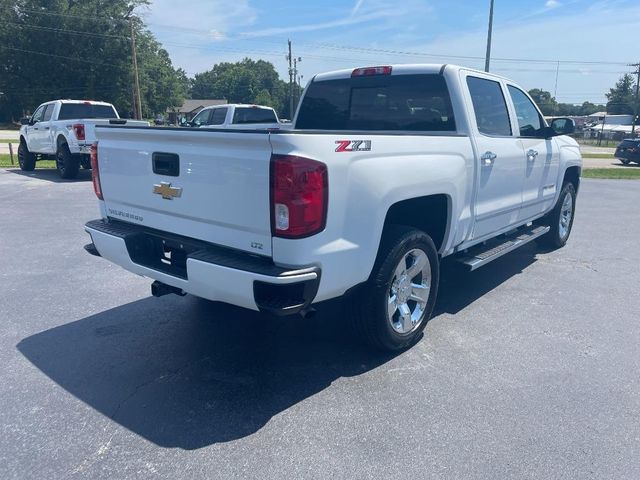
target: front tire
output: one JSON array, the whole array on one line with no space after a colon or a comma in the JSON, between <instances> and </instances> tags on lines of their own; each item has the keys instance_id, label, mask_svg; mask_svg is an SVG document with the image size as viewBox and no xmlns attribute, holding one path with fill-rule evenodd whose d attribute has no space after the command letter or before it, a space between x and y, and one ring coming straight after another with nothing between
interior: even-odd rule
<instances>
[{"instance_id":1,"label":"front tire","mask_svg":"<svg viewBox=\"0 0 640 480\"><path fill-rule=\"evenodd\" d=\"M420 338L433 310L437 294L439 279L439 261L436 248L431 238L423 232L406 226L391 226L384 234L376 261L369 280L358 288L349 300L352 307L352 321L356 334L368 344L378 349L389 351L395 351L407 348L415 344Z\"/></svg>"},{"instance_id":2,"label":"front tire","mask_svg":"<svg viewBox=\"0 0 640 480\"><path fill-rule=\"evenodd\" d=\"M631 162L632 161L626 158L619 158L618 160L624 165L626 166L630 164Z\"/></svg>"},{"instance_id":3,"label":"front tire","mask_svg":"<svg viewBox=\"0 0 640 480\"><path fill-rule=\"evenodd\" d=\"M80 166L80 162L78 158L70 153L68 146L65 144L61 144L58 148L56 155L56 164L58 173L62 179L72 179L77 178Z\"/></svg>"},{"instance_id":4,"label":"front tire","mask_svg":"<svg viewBox=\"0 0 640 480\"><path fill-rule=\"evenodd\" d=\"M553 210L542 219L540 223L545 224L550 226L550 231L540 238L540 244L548 248L555 249L563 247L566 244L571 232L575 214L576 192L574 185L571 183L566 183L562 189L556 205Z\"/></svg>"},{"instance_id":5,"label":"front tire","mask_svg":"<svg viewBox=\"0 0 640 480\"><path fill-rule=\"evenodd\" d=\"M18 148L18 162L21 170L26 171L34 171L36 164L36 155L28 150L28 148L25 142L21 141Z\"/></svg>"}]
</instances>

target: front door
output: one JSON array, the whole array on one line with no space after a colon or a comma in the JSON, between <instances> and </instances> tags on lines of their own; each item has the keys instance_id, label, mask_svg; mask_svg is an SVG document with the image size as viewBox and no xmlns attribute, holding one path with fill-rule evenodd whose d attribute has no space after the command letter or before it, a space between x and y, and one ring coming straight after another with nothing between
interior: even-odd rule
<instances>
[{"instance_id":1,"label":"front door","mask_svg":"<svg viewBox=\"0 0 640 480\"><path fill-rule=\"evenodd\" d=\"M31 120L27 127L27 143L28 149L32 152L41 152L42 143L41 134L41 122L43 118L44 110L46 106L42 104L35 112L32 116Z\"/></svg>"},{"instance_id":2,"label":"front door","mask_svg":"<svg viewBox=\"0 0 640 480\"><path fill-rule=\"evenodd\" d=\"M474 135L476 159L478 163L477 190L474 207L475 221L473 240L492 236L498 231L503 230L517 222L522 202L522 181L524 174L523 152L521 142L513 134L505 96L505 86L493 77L486 77L474 72L466 75L469 97L469 108L473 110L476 125Z\"/></svg>"},{"instance_id":3,"label":"front door","mask_svg":"<svg viewBox=\"0 0 640 480\"><path fill-rule=\"evenodd\" d=\"M515 125L522 144L526 167L523 188L523 202L519 217L520 220L524 221L543 213L551 208L555 198L559 172L559 153L557 145L552 138L546 139L539 136L541 129L545 126L543 118L533 102L524 92L517 87L509 84L508 90L517 124Z\"/></svg>"}]
</instances>

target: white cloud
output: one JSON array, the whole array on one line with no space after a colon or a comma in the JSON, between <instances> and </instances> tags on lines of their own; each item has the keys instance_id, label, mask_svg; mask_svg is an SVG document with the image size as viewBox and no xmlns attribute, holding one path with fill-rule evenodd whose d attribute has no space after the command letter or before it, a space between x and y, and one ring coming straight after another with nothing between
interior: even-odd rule
<instances>
[{"instance_id":1,"label":"white cloud","mask_svg":"<svg viewBox=\"0 0 640 480\"><path fill-rule=\"evenodd\" d=\"M558 7L562 5L561 4L559 1L555 0L547 0L545 4L545 8L548 9L553 9Z\"/></svg>"}]
</instances>

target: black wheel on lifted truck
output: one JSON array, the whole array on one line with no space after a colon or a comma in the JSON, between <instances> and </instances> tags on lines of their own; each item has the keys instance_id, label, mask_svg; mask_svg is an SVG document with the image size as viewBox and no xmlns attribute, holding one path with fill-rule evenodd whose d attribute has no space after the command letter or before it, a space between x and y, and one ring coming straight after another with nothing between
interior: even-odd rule
<instances>
[{"instance_id":1,"label":"black wheel on lifted truck","mask_svg":"<svg viewBox=\"0 0 640 480\"><path fill-rule=\"evenodd\" d=\"M18 162L21 170L26 171L32 171L35 169L36 161L36 155L29 151L25 141L21 139L18 149Z\"/></svg>"},{"instance_id":2,"label":"black wheel on lifted truck","mask_svg":"<svg viewBox=\"0 0 640 480\"><path fill-rule=\"evenodd\" d=\"M77 177L80 166L80 159L70 153L67 143L59 143L56 155L56 164L57 170L61 178L66 179L73 179Z\"/></svg>"},{"instance_id":3,"label":"black wheel on lifted truck","mask_svg":"<svg viewBox=\"0 0 640 480\"><path fill-rule=\"evenodd\" d=\"M431 238L423 232L410 227L395 225L391 225L385 229L377 258L369 280L358 287L349 300L352 324L357 336L373 347L387 351L396 351L410 347L420 339L424 328L432 313L436 298L439 280L439 261L436 248Z\"/></svg>"}]
</instances>

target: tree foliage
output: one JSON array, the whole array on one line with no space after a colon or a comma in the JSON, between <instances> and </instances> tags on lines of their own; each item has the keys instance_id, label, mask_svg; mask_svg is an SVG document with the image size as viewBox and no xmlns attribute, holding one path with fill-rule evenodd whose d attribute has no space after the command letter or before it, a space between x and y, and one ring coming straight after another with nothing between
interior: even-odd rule
<instances>
[{"instance_id":1,"label":"tree foliage","mask_svg":"<svg viewBox=\"0 0 640 480\"><path fill-rule=\"evenodd\" d=\"M212 69L195 75L192 85L192 98L215 99L225 99L231 103L252 103L271 106L282 116L290 118L288 88L288 84L280 79L274 67L269 61L246 59L235 63L224 62L214 65Z\"/></svg>"},{"instance_id":2,"label":"tree foliage","mask_svg":"<svg viewBox=\"0 0 640 480\"><path fill-rule=\"evenodd\" d=\"M607 113L612 114L634 114L634 102L635 84L633 76L629 74L624 74L618 81L614 87L606 94L607 100Z\"/></svg>"},{"instance_id":3,"label":"tree foliage","mask_svg":"<svg viewBox=\"0 0 640 480\"><path fill-rule=\"evenodd\" d=\"M113 103L124 117L132 112L133 84L133 71L131 57L131 27L135 30L143 112L145 117L166 111L167 107L180 104L188 92L188 82L184 71L174 69L168 54L134 13L135 8L148 4L148 0L0 0L0 93L0 120L18 119L25 112L32 111L42 102L58 98L98 99Z\"/></svg>"},{"instance_id":4,"label":"tree foliage","mask_svg":"<svg viewBox=\"0 0 640 480\"><path fill-rule=\"evenodd\" d=\"M545 116L586 116L596 112L605 110L605 105L597 105L587 101L580 104L558 103L551 93L542 89L536 88L528 92Z\"/></svg>"}]
</instances>

